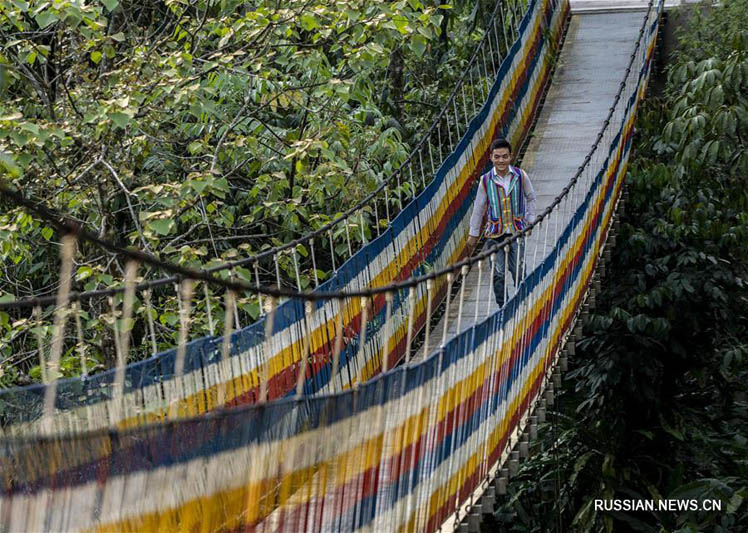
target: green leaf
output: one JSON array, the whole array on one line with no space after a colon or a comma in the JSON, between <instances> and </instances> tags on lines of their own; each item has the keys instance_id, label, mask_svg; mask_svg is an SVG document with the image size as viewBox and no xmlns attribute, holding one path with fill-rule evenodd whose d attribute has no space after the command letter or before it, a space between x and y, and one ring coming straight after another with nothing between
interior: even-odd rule
<instances>
[{"instance_id":1,"label":"green leaf","mask_svg":"<svg viewBox=\"0 0 748 533\"><path fill-rule=\"evenodd\" d=\"M111 59L115 57L116 53L115 49L109 44L104 44L103 49L103 51L106 56Z\"/></svg>"},{"instance_id":2,"label":"green leaf","mask_svg":"<svg viewBox=\"0 0 748 533\"><path fill-rule=\"evenodd\" d=\"M391 18L398 32L399 31L402 35L408 33L409 27L407 18L402 15L397 15Z\"/></svg>"},{"instance_id":3,"label":"green leaf","mask_svg":"<svg viewBox=\"0 0 748 533\"><path fill-rule=\"evenodd\" d=\"M131 117L127 114L119 112L112 112L107 115L118 127L124 129L130 123Z\"/></svg>"},{"instance_id":4,"label":"green leaf","mask_svg":"<svg viewBox=\"0 0 748 533\"><path fill-rule=\"evenodd\" d=\"M208 182L200 180L190 180L189 185L194 191L198 193L198 195L201 195L207 187L208 186Z\"/></svg>"},{"instance_id":5,"label":"green leaf","mask_svg":"<svg viewBox=\"0 0 748 533\"><path fill-rule=\"evenodd\" d=\"M52 229L48 227L44 227L41 231L41 234L44 239L48 241L50 240L54 233Z\"/></svg>"},{"instance_id":6,"label":"green leaf","mask_svg":"<svg viewBox=\"0 0 748 533\"><path fill-rule=\"evenodd\" d=\"M97 64L101 61L102 57L102 53L99 51L95 51L90 54L90 56L91 60L96 64Z\"/></svg>"},{"instance_id":7,"label":"green leaf","mask_svg":"<svg viewBox=\"0 0 748 533\"><path fill-rule=\"evenodd\" d=\"M8 155L6 153L0 152L0 175L5 174L3 173L10 175L11 178L16 178L21 176L22 174L21 170L12 158Z\"/></svg>"},{"instance_id":8,"label":"green leaf","mask_svg":"<svg viewBox=\"0 0 748 533\"><path fill-rule=\"evenodd\" d=\"M117 33L110 36L111 38L112 39L118 42L122 42L125 40L125 36L124 33L120 32Z\"/></svg>"},{"instance_id":9,"label":"green leaf","mask_svg":"<svg viewBox=\"0 0 748 533\"><path fill-rule=\"evenodd\" d=\"M412 51L419 57L423 57L426 51L427 47L427 41L422 35L418 34L414 35L409 44Z\"/></svg>"},{"instance_id":10,"label":"green leaf","mask_svg":"<svg viewBox=\"0 0 748 533\"><path fill-rule=\"evenodd\" d=\"M106 8L109 12L111 12L118 7L119 3L119 0L101 0L102 3Z\"/></svg>"},{"instance_id":11,"label":"green leaf","mask_svg":"<svg viewBox=\"0 0 748 533\"><path fill-rule=\"evenodd\" d=\"M88 266L82 266L77 269L76 275L76 281L82 281L90 277L93 273L93 269Z\"/></svg>"},{"instance_id":12,"label":"green leaf","mask_svg":"<svg viewBox=\"0 0 748 533\"><path fill-rule=\"evenodd\" d=\"M36 15L35 19L40 28L43 29L54 23L59 20L58 15L52 12L48 11L44 11Z\"/></svg>"},{"instance_id":13,"label":"green leaf","mask_svg":"<svg viewBox=\"0 0 748 533\"><path fill-rule=\"evenodd\" d=\"M312 15L308 13L303 13L300 18L300 20L303 30L310 31L318 27L317 19Z\"/></svg>"},{"instance_id":14,"label":"green leaf","mask_svg":"<svg viewBox=\"0 0 748 533\"><path fill-rule=\"evenodd\" d=\"M160 324L168 324L169 326L173 326L177 324L179 319L178 315L172 312L168 312L163 314L159 317Z\"/></svg>"},{"instance_id":15,"label":"green leaf","mask_svg":"<svg viewBox=\"0 0 748 533\"><path fill-rule=\"evenodd\" d=\"M148 224L148 227L157 233L164 236L169 234L170 231L174 228L175 224L174 220L170 218L165 218L167 219L162 219L153 221Z\"/></svg>"},{"instance_id":16,"label":"green leaf","mask_svg":"<svg viewBox=\"0 0 748 533\"><path fill-rule=\"evenodd\" d=\"M735 513L741 505L743 501L743 497L740 493L736 492L732 497L728 503L726 510L727 513Z\"/></svg>"}]
</instances>

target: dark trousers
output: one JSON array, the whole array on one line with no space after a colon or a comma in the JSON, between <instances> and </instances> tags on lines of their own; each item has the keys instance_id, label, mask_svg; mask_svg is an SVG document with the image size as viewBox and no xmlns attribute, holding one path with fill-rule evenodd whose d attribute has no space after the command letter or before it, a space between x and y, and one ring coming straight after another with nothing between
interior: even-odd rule
<instances>
[{"instance_id":1,"label":"dark trousers","mask_svg":"<svg viewBox=\"0 0 748 533\"><path fill-rule=\"evenodd\" d=\"M506 272L510 271L515 287L524 276L524 239L518 239L513 241L508 247L508 252L506 244L507 238L487 239L485 250L493 249L497 250L495 256L491 256L494 260L493 283L494 293L496 301L499 307L502 307L505 302L506 282Z\"/></svg>"}]
</instances>

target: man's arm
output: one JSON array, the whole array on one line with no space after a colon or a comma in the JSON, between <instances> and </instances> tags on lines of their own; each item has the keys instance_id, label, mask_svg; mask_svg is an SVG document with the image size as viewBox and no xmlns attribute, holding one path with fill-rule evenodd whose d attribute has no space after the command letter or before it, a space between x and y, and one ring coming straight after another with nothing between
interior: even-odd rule
<instances>
[{"instance_id":1,"label":"man's arm","mask_svg":"<svg viewBox=\"0 0 748 533\"><path fill-rule=\"evenodd\" d=\"M469 235L467 243L468 248L468 252L470 255L478 242L481 231L481 227L483 223L487 204L486 192L481 182L479 180L478 188L470 220L469 231Z\"/></svg>"},{"instance_id":2,"label":"man's arm","mask_svg":"<svg viewBox=\"0 0 748 533\"><path fill-rule=\"evenodd\" d=\"M536 215L536 200L534 190L530 181L529 177L523 169L522 173L523 179L523 187L525 202L525 219L528 224L534 222Z\"/></svg>"}]
</instances>

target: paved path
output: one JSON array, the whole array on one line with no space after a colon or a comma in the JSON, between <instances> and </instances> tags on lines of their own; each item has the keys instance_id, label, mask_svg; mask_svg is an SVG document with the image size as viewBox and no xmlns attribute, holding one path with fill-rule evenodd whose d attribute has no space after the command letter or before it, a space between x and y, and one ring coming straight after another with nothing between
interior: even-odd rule
<instances>
[{"instance_id":1,"label":"paved path","mask_svg":"<svg viewBox=\"0 0 748 533\"><path fill-rule=\"evenodd\" d=\"M610 12L620 11L645 10L648 6L650 0L570 0L570 6L573 14ZM703 0L665 0L664 6L666 9L682 5L703 3Z\"/></svg>"},{"instance_id":2,"label":"paved path","mask_svg":"<svg viewBox=\"0 0 748 533\"><path fill-rule=\"evenodd\" d=\"M539 214L547 207L569 182L589 151L607 115L627 66L644 16L643 10L583 14L572 16L566 38L552 82L521 166L528 172L535 190ZM459 330L472 326L477 304L479 321L496 310L488 267L484 269L480 287L478 287L478 268L474 267L466 278L464 309ZM527 253L528 269L533 268L533 256L538 264L550 249L550 245L544 248L544 229L528 238ZM448 338L457 333L458 301L452 301L448 318ZM434 330L440 339L444 319ZM552 232L547 239L554 243ZM421 349L416 358L424 357ZM600 4L613 2L599 0Z\"/></svg>"}]
</instances>

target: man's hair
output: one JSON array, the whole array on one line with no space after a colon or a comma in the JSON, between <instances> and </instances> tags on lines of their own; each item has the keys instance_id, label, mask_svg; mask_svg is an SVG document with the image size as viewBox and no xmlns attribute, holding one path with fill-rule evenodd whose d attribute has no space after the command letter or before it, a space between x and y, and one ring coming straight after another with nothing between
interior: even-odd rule
<instances>
[{"instance_id":1,"label":"man's hair","mask_svg":"<svg viewBox=\"0 0 748 533\"><path fill-rule=\"evenodd\" d=\"M493 140L490 146L490 153L497 149L504 148L508 149L511 154L512 152L512 148L511 143L504 137Z\"/></svg>"}]
</instances>

